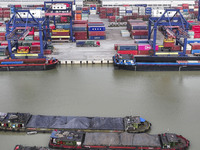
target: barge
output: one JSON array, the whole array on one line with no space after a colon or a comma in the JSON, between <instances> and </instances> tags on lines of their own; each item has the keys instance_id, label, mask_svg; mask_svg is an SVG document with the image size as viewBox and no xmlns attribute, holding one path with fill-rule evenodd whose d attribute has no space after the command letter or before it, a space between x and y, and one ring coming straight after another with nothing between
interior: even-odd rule
<instances>
[{"instance_id":1,"label":"barge","mask_svg":"<svg viewBox=\"0 0 200 150\"><path fill-rule=\"evenodd\" d=\"M152 135L145 133L129 133L125 132L121 133L84 133L78 132L58 131L53 131L50 138L49 147L51 148L66 149L71 150L75 149L86 150L117 150L115 149L124 150L130 149L133 150L143 149L164 150L186 150L189 146L189 141L181 135L177 135L173 133L166 133L162 134Z\"/></svg>"},{"instance_id":2,"label":"barge","mask_svg":"<svg viewBox=\"0 0 200 150\"><path fill-rule=\"evenodd\" d=\"M16 145L14 149L15 150L52 150L50 148L44 147L30 146L28 146Z\"/></svg>"},{"instance_id":3,"label":"barge","mask_svg":"<svg viewBox=\"0 0 200 150\"><path fill-rule=\"evenodd\" d=\"M56 129L71 131L97 132L134 132L132 133L147 132L151 127L151 123L144 119L138 116L115 117L94 117L72 116L58 116L36 115L32 115L28 113L0 113L0 130L5 131L13 131L33 133L38 132L45 133L49 133Z\"/></svg>"},{"instance_id":4,"label":"barge","mask_svg":"<svg viewBox=\"0 0 200 150\"><path fill-rule=\"evenodd\" d=\"M0 71L34 71L47 70L54 69L58 63L58 60L53 58L48 59L46 58L36 58L34 59L0 59Z\"/></svg>"},{"instance_id":5,"label":"barge","mask_svg":"<svg viewBox=\"0 0 200 150\"><path fill-rule=\"evenodd\" d=\"M135 56L128 54L115 54L117 55L113 56L113 63L115 68L120 69L130 70L137 71L199 71L200 69L200 57L198 56L157 56L139 55L135 55Z\"/></svg>"}]
</instances>

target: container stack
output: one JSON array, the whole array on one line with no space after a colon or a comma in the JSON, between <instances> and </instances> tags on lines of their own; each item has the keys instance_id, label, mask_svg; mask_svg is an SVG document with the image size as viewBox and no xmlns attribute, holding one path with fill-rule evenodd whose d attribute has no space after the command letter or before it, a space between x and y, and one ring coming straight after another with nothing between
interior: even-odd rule
<instances>
[{"instance_id":1,"label":"container stack","mask_svg":"<svg viewBox=\"0 0 200 150\"><path fill-rule=\"evenodd\" d=\"M50 36L54 38L51 40L59 40L57 39L62 40L69 40L70 36L69 30L67 29L61 29L63 28L52 30L52 36Z\"/></svg>"},{"instance_id":2,"label":"container stack","mask_svg":"<svg viewBox=\"0 0 200 150\"><path fill-rule=\"evenodd\" d=\"M193 25L192 27L192 31L194 31L194 38L200 38L200 25Z\"/></svg>"},{"instance_id":3,"label":"container stack","mask_svg":"<svg viewBox=\"0 0 200 150\"><path fill-rule=\"evenodd\" d=\"M100 7L100 12L99 17L102 19L106 19L107 17L107 13L106 15L107 11L107 8L104 7Z\"/></svg>"},{"instance_id":4,"label":"container stack","mask_svg":"<svg viewBox=\"0 0 200 150\"><path fill-rule=\"evenodd\" d=\"M151 15L152 12L152 8L150 7L146 7L145 10L145 15Z\"/></svg>"},{"instance_id":5,"label":"container stack","mask_svg":"<svg viewBox=\"0 0 200 150\"><path fill-rule=\"evenodd\" d=\"M106 38L106 34L105 30L106 30L103 22L88 22L88 32L89 40L105 40Z\"/></svg>"},{"instance_id":6,"label":"container stack","mask_svg":"<svg viewBox=\"0 0 200 150\"><path fill-rule=\"evenodd\" d=\"M129 20L128 19L127 28L130 32L131 33L131 37L134 39L146 39L148 38L148 34L147 25L144 21L140 20Z\"/></svg>"},{"instance_id":7,"label":"container stack","mask_svg":"<svg viewBox=\"0 0 200 150\"><path fill-rule=\"evenodd\" d=\"M89 8L87 7L83 7L82 10L82 20L88 20L89 16Z\"/></svg>"},{"instance_id":8,"label":"container stack","mask_svg":"<svg viewBox=\"0 0 200 150\"><path fill-rule=\"evenodd\" d=\"M82 20L82 10L76 10L75 13L75 20Z\"/></svg>"},{"instance_id":9,"label":"container stack","mask_svg":"<svg viewBox=\"0 0 200 150\"><path fill-rule=\"evenodd\" d=\"M125 16L126 14L126 8L124 7L119 7L119 16Z\"/></svg>"},{"instance_id":10,"label":"container stack","mask_svg":"<svg viewBox=\"0 0 200 150\"><path fill-rule=\"evenodd\" d=\"M7 55L8 51L8 46L0 46L0 56L4 56Z\"/></svg>"},{"instance_id":11,"label":"container stack","mask_svg":"<svg viewBox=\"0 0 200 150\"><path fill-rule=\"evenodd\" d=\"M76 40L87 40L87 21L83 20L78 20L80 21L76 20L78 21L74 21L73 28L73 34Z\"/></svg>"},{"instance_id":12,"label":"container stack","mask_svg":"<svg viewBox=\"0 0 200 150\"><path fill-rule=\"evenodd\" d=\"M126 12L125 16L132 16L132 7L126 7Z\"/></svg>"},{"instance_id":13,"label":"container stack","mask_svg":"<svg viewBox=\"0 0 200 150\"><path fill-rule=\"evenodd\" d=\"M106 13L107 17L107 18L111 16L113 16L113 8L107 8L107 15Z\"/></svg>"},{"instance_id":14,"label":"container stack","mask_svg":"<svg viewBox=\"0 0 200 150\"><path fill-rule=\"evenodd\" d=\"M200 43L193 43L189 44L191 45L191 53L194 54L198 54L199 56L200 52Z\"/></svg>"},{"instance_id":15,"label":"container stack","mask_svg":"<svg viewBox=\"0 0 200 150\"><path fill-rule=\"evenodd\" d=\"M90 5L90 14L96 14L97 11L96 6L97 5Z\"/></svg>"},{"instance_id":16,"label":"container stack","mask_svg":"<svg viewBox=\"0 0 200 150\"><path fill-rule=\"evenodd\" d=\"M6 25L5 24L1 24L0 29L0 42L3 41L7 40L6 39L5 37L6 31Z\"/></svg>"},{"instance_id":17,"label":"container stack","mask_svg":"<svg viewBox=\"0 0 200 150\"><path fill-rule=\"evenodd\" d=\"M137 49L138 45L136 44L114 44L114 50L116 50L118 54L128 54L137 55L138 54L138 50Z\"/></svg>"}]
</instances>

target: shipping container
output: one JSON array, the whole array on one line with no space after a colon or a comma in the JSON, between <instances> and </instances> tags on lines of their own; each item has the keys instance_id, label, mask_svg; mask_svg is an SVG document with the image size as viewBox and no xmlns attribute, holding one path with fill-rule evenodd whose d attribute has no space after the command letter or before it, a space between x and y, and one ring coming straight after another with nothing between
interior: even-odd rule
<instances>
[{"instance_id":1,"label":"shipping container","mask_svg":"<svg viewBox=\"0 0 200 150\"><path fill-rule=\"evenodd\" d=\"M116 52L119 54L127 54L138 55L138 51L136 50L120 50Z\"/></svg>"},{"instance_id":2,"label":"shipping container","mask_svg":"<svg viewBox=\"0 0 200 150\"><path fill-rule=\"evenodd\" d=\"M98 27L96 26L88 26L88 31L105 31L105 27L103 26Z\"/></svg>"},{"instance_id":3,"label":"shipping container","mask_svg":"<svg viewBox=\"0 0 200 150\"><path fill-rule=\"evenodd\" d=\"M106 38L106 36L89 36L89 40L105 40Z\"/></svg>"},{"instance_id":4,"label":"shipping container","mask_svg":"<svg viewBox=\"0 0 200 150\"><path fill-rule=\"evenodd\" d=\"M138 44L138 50L142 50L147 51L153 49L151 46L152 45L146 44ZM160 50L159 49L159 46L157 44L156 46L156 51Z\"/></svg>"}]
</instances>

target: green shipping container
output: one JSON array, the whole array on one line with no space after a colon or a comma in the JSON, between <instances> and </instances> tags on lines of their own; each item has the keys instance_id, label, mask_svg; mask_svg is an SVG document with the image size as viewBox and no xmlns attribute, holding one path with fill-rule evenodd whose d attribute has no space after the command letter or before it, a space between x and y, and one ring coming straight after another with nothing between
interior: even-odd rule
<instances>
[{"instance_id":1,"label":"green shipping container","mask_svg":"<svg viewBox=\"0 0 200 150\"><path fill-rule=\"evenodd\" d=\"M25 41L33 41L33 36L27 36L26 38L25 36Z\"/></svg>"}]
</instances>

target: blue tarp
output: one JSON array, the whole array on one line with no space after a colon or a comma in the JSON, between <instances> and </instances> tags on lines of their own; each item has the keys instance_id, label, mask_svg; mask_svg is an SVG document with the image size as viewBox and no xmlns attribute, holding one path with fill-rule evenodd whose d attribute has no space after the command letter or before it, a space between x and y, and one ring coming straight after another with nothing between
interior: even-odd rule
<instances>
[{"instance_id":1,"label":"blue tarp","mask_svg":"<svg viewBox=\"0 0 200 150\"><path fill-rule=\"evenodd\" d=\"M140 117L140 121L143 122L147 121L146 120Z\"/></svg>"}]
</instances>

